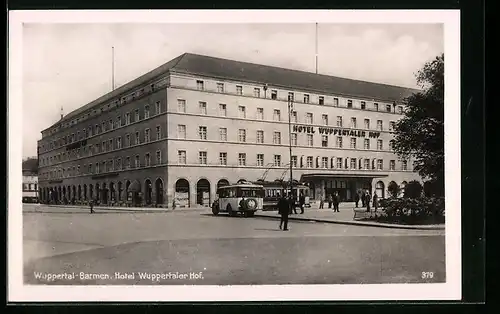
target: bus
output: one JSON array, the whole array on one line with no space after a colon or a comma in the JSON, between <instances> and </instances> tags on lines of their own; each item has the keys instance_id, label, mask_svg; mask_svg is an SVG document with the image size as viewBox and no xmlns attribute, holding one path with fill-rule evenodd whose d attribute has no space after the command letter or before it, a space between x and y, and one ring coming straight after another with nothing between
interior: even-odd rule
<instances>
[{"instance_id":1,"label":"bus","mask_svg":"<svg viewBox=\"0 0 500 314\"><path fill-rule=\"evenodd\" d=\"M246 217L252 217L257 210L263 210L264 189L262 185L250 183L251 182L241 182L236 184L220 187L217 190L218 199L212 204L212 212L215 216L222 212L223 213L227 213L231 216L237 216L240 212Z\"/></svg>"},{"instance_id":2,"label":"bus","mask_svg":"<svg viewBox=\"0 0 500 314\"><path fill-rule=\"evenodd\" d=\"M284 193L289 194L290 190L287 186L288 186L288 182L282 181L258 181L254 184L259 184L263 186L265 192L264 197L264 202L263 206L264 210L277 210L277 204L281 195ZM309 187L296 181L292 185L292 193L294 201L294 206L299 207L300 194L303 194L305 198L305 207L310 207L310 194Z\"/></svg>"}]
</instances>

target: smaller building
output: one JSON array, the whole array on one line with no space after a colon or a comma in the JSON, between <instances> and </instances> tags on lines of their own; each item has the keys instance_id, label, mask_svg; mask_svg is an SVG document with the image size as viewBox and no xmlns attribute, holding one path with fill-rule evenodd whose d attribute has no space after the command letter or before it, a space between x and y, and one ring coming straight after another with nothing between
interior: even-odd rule
<instances>
[{"instance_id":1,"label":"smaller building","mask_svg":"<svg viewBox=\"0 0 500 314\"><path fill-rule=\"evenodd\" d=\"M34 173L27 171L23 171L22 190L22 202L25 203L37 203L39 202L38 191L38 175Z\"/></svg>"}]
</instances>

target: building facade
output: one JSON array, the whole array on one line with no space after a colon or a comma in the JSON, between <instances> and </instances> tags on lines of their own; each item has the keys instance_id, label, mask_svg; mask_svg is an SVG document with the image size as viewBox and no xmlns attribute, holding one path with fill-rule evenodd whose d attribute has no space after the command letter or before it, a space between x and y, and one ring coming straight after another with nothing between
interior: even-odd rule
<instances>
[{"instance_id":1,"label":"building facade","mask_svg":"<svg viewBox=\"0 0 500 314\"><path fill-rule=\"evenodd\" d=\"M40 197L43 202L83 202L91 198L96 199L102 204L114 205L171 207L175 198L182 206L208 205L215 199L217 187L244 179L248 181L290 179L290 163L293 178L309 185L312 199L318 199L338 190L343 201L351 201L357 189L368 189L380 197L386 197L388 184L392 181L402 185L412 180L422 180L413 170L411 160L399 160L390 148L392 125L405 114L403 99L415 91L405 88L358 81L298 71L190 54L183 54L160 67L76 110L42 132L42 138L38 143L40 170Z\"/></svg>"},{"instance_id":2,"label":"building facade","mask_svg":"<svg viewBox=\"0 0 500 314\"><path fill-rule=\"evenodd\" d=\"M22 186L22 202L25 203L38 203L39 199L39 195L38 178L37 174L32 173L27 171L23 171Z\"/></svg>"}]
</instances>

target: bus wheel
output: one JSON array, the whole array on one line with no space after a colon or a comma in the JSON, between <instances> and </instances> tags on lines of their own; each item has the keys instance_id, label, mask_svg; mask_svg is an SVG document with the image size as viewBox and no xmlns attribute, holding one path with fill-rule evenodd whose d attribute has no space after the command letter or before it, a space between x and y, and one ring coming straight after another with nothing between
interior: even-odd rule
<instances>
[{"instance_id":1,"label":"bus wheel","mask_svg":"<svg viewBox=\"0 0 500 314\"><path fill-rule=\"evenodd\" d=\"M213 205L212 207L212 211L213 215L217 216L219 212L219 208L218 205Z\"/></svg>"}]
</instances>

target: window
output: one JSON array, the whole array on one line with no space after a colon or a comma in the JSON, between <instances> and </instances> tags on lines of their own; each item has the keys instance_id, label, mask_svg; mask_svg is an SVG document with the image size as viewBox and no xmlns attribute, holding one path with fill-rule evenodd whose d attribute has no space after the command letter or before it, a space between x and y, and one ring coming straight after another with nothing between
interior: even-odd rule
<instances>
[{"instance_id":1,"label":"window","mask_svg":"<svg viewBox=\"0 0 500 314\"><path fill-rule=\"evenodd\" d=\"M104 132L108 129L106 127L106 123L104 120L101 124L102 125L101 129L103 133ZM73 133L73 141L75 141L75 138Z\"/></svg>"},{"instance_id":2,"label":"window","mask_svg":"<svg viewBox=\"0 0 500 314\"><path fill-rule=\"evenodd\" d=\"M368 169L372 168L370 166L370 160L368 159L364 159L364 169L370 170Z\"/></svg>"},{"instance_id":3,"label":"window","mask_svg":"<svg viewBox=\"0 0 500 314\"><path fill-rule=\"evenodd\" d=\"M238 132L238 136L239 142L246 142L246 130L244 129L239 129Z\"/></svg>"},{"instance_id":4,"label":"window","mask_svg":"<svg viewBox=\"0 0 500 314\"><path fill-rule=\"evenodd\" d=\"M117 119L117 128L122 126L122 121L121 116L118 116ZM89 130L89 136L91 136L92 131L90 127Z\"/></svg>"},{"instance_id":5,"label":"window","mask_svg":"<svg viewBox=\"0 0 500 314\"><path fill-rule=\"evenodd\" d=\"M106 143L104 140L102 143L101 150L102 148L102 152L105 152L106 150Z\"/></svg>"},{"instance_id":6,"label":"window","mask_svg":"<svg viewBox=\"0 0 500 314\"><path fill-rule=\"evenodd\" d=\"M402 169L403 171L407 171L408 170L407 167L407 162L408 161L404 160L402 162Z\"/></svg>"},{"instance_id":7,"label":"window","mask_svg":"<svg viewBox=\"0 0 500 314\"><path fill-rule=\"evenodd\" d=\"M353 128L357 128L357 119L354 117L352 117L351 120L351 127Z\"/></svg>"},{"instance_id":8,"label":"window","mask_svg":"<svg viewBox=\"0 0 500 314\"><path fill-rule=\"evenodd\" d=\"M238 95L242 95L242 86L237 85L236 88L236 92Z\"/></svg>"},{"instance_id":9,"label":"window","mask_svg":"<svg viewBox=\"0 0 500 314\"><path fill-rule=\"evenodd\" d=\"M379 107L378 103L374 103L374 109L375 111L379 111Z\"/></svg>"},{"instance_id":10,"label":"window","mask_svg":"<svg viewBox=\"0 0 500 314\"><path fill-rule=\"evenodd\" d=\"M178 153L178 163L181 164L186 164L186 151L184 150L179 150Z\"/></svg>"},{"instance_id":11,"label":"window","mask_svg":"<svg viewBox=\"0 0 500 314\"><path fill-rule=\"evenodd\" d=\"M391 105L386 105L386 110L387 112L391 112Z\"/></svg>"},{"instance_id":12,"label":"window","mask_svg":"<svg viewBox=\"0 0 500 314\"><path fill-rule=\"evenodd\" d=\"M144 118L147 119L150 117L150 110L149 105L145 105L144 114Z\"/></svg>"},{"instance_id":13,"label":"window","mask_svg":"<svg viewBox=\"0 0 500 314\"><path fill-rule=\"evenodd\" d=\"M356 149L357 141L357 139L355 138L351 138L350 141L350 148L352 149Z\"/></svg>"},{"instance_id":14,"label":"window","mask_svg":"<svg viewBox=\"0 0 500 314\"><path fill-rule=\"evenodd\" d=\"M353 101L351 100L347 100L347 108L353 108Z\"/></svg>"},{"instance_id":15,"label":"window","mask_svg":"<svg viewBox=\"0 0 500 314\"><path fill-rule=\"evenodd\" d=\"M206 102L201 102L200 100L199 104L199 108L200 114L206 115L207 113L207 107Z\"/></svg>"},{"instance_id":16,"label":"window","mask_svg":"<svg viewBox=\"0 0 500 314\"><path fill-rule=\"evenodd\" d=\"M324 96L319 96L319 97L318 101L319 105L324 105Z\"/></svg>"},{"instance_id":17,"label":"window","mask_svg":"<svg viewBox=\"0 0 500 314\"><path fill-rule=\"evenodd\" d=\"M389 146L388 144L389 148L389 150L392 150L393 148L393 143L391 139L389 142Z\"/></svg>"},{"instance_id":18,"label":"window","mask_svg":"<svg viewBox=\"0 0 500 314\"><path fill-rule=\"evenodd\" d=\"M382 120L377 120L377 130L378 130L382 131L383 129L383 124Z\"/></svg>"},{"instance_id":19,"label":"window","mask_svg":"<svg viewBox=\"0 0 500 314\"><path fill-rule=\"evenodd\" d=\"M336 107L340 106L339 105L339 99L337 98L333 98L333 105Z\"/></svg>"},{"instance_id":20,"label":"window","mask_svg":"<svg viewBox=\"0 0 500 314\"><path fill-rule=\"evenodd\" d=\"M254 97L260 98L260 88L254 88Z\"/></svg>"},{"instance_id":21,"label":"window","mask_svg":"<svg viewBox=\"0 0 500 314\"><path fill-rule=\"evenodd\" d=\"M220 152L219 155L219 161L220 165L227 165L227 152Z\"/></svg>"},{"instance_id":22,"label":"window","mask_svg":"<svg viewBox=\"0 0 500 314\"><path fill-rule=\"evenodd\" d=\"M322 157L321 162L321 167L324 168L328 168L328 157Z\"/></svg>"},{"instance_id":23,"label":"window","mask_svg":"<svg viewBox=\"0 0 500 314\"><path fill-rule=\"evenodd\" d=\"M370 119L364 119L364 128L366 129L370 129Z\"/></svg>"},{"instance_id":24,"label":"window","mask_svg":"<svg viewBox=\"0 0 500 314\"><path fill-rule=\"evenodd\" d=\"M224 92L224 84L222 83L217 83L217 92L222 93Z\"/></svg>"},{"instance_id":25,"label":"window","mask_svg":"<svg viewBox=\"0 0 500 314\"><path fill-rule=\"evenodd\" d=\"M356 158L351 158L350 161L350 169L356 169L357 167L357 162Z\"/></svg>"},{"instance_id":26,"label":"window","mask_svg":"<svg viewBox=\"0 0 500 314\"><path fill-rule=\"evenodd\" d=\"M111 138L108 142L109 148L109 150L113 150L114 149L113 145L113 141ZM78 155L80 153L78 150Z\"/></svg>"},{"instance_id":27,"label":"window","mask_svg":"<svg viewBox=\"0 0 500 314\"><path fill-rule=\"evenodd\" d=\"M207 138L207 127L205 126L199 126L199 138L203 140L206 140Z\"/></svg>"},{"instance_id":28,"label":"window","mask_svg":"<svg viewBox=\"0 0 500 314\"><path fill-rule=\"evenodd\" d=\"M207 163L207 152L205 151L201 151L203 152L199 152L199 164L206 165Z\"/></svg>"},{"instance_id":29,"label":"window","mask_svg":"<svg viewBox=\"0 0 500 314\"><path fill-rule=\"evenodd\" d=\"M257 117L255 117L259 120L263 120L264 118L264 109L262 108L257 108Z\"/></svg>"},{"instance_id":30,"label":"window","mask_svg":"<svg viewBox=\"0 0 500 314\"><path fill-rule=\"evenodd\" d=\"M273 143L276 144L281 144L281 132L274 132L273 137Z\"/></svg>"},{"instance_id":31,"label":"window","mask_svg":"<svg viewBox=\"0 0 500 314\"><path fill-rule=\"evenodd\" d=\"M304 103L309 103L310 99L310 96L308 94L304 94Z\"/></svg>"},{"instance_id":32,"label":"window","mask_svg":"<svg viewBox=\"0 0 500 314\"><path fill-rule=\"evenodd\" d=\"M336 147L338 148L342 148L343 146L342 137L337 137L336 142Z\"/></svg>"},{"instance_id":33,"label":"window","mask_svg":"<svg viewBox=\"0 0 500 314\"><path fill-rule=\"evenodd\" d=\"M89 155L92 156L93 154L93 145L89 145ZM65 157L67 156L65 154L62 156L66 159Z\"/></svg>"},{"instance_id":34,"label":"window","mask_svg":"<svg viewBox=\"0 0 500 314\"><path fill-rule=\"evenodd\" d=\"M130 169L131 165L131 162L130 157L126 157L126 169Z\"/></svg>"},{"instance_id":35,"label":"window","mask_svg":"<svg viewBox=\"0 0 500 314\"><path fill-rule=\"evenodd\" d=\"M114 124L112 119L110 119L109 122L110 129L113 130L114 128ZM85 138L86 135L86 131L84 128L83 132L84 130L83 134Z\"/></svg>"},{"instance_id":36,"label":"window","mask_svg":"<svg viewBox=\"0 0 500 314\"><path fill-rule=\"evenodd\" d=\"M227 141L227 128L219 128L219 137L220 141L225 142Z\"/></svg>"},{"instance_id":37,"label":"window","mask_svg":"<svg viewBox=\"0 0 500 314\"><path fill-rule=\"evenodd\" d=\"M370 149L370 139L364 139L364 149Z\"/></svg>"},{"instance_id":38,"label":"window","mask_svg":"<svg viewBox=\"0 0 500 314\"><path fill-rule=\"evenodd\" d=\"M343 127L343 125L342 116L337 116L337 127Z\"/></svg>"},{"instance_id":39,"label":"window","mask_svg":"<svg viewBox=\"0 0 500 314\"><path fill-rule=\"evenodd\" d=\"M96 172L96 173L100 173L100 170L99 163L96 163L96 168L95 166Z\"/></svg>"},{"instance_id":40,"label":"window","mask_svg":"<svg viewBox=\"0 0 500 314\"><path fill-rule=\"evenodd\" d=\"M177 134L179 139L186 139L186 125L180 125L179 123L177 130Z\"/></svg>"},{"instance_id":41,"label":"window","mask_svg":"<svg viewBox=\"0 0 500 314\"><path fill-rule=\"evenodd\" d=\"M307 145L309 146L313 146L314 142L313 144L313 135L311 134L307 134Z\"/></svg>"},{"instance_id":42,"label":"window","mask_svg":"<svg viewBox=\"0 0 500 314\"><path fill-rule=\"evenodd\" d=\"M327 114L323 114L322 117L322 124L324 125L328 125L328 116Z\"/></svg>"},{"instance_id":43,"label":"window","mask_svg":"<svg viewBox=\"0 0 500 314\"><path fill-rule=\"evenodd\" d=\"M239 118L246 118L246 110L245 106L238 106Z\"/></svg>"},{"instance_id":44,"label":"window","mask_svg":"<svg viewBox=\"0 0 500 314\"><path fill-rule=\"evenodd\" d=\"M291 156L291 161L292 167L296 168L297 166L297 156Z\"/></svg>"},{"instance_id":45,"label":"window","mask_svg":"<svg viewBox=\"0 0 500 314\"><path fill-rule=\"evenodd\" d=\"M383 161L382 159L378 159L377 162L377 170L383 170Z\"/></svg>"},{"instance_id":46,"label":"window","mask_svg":"<svg viewBox=\"0 0 500 314\"><path fill-rule=\"evenodd\" d=\"M292 116L291 118L291 122L297 123L298 121L298 116L297 111L292 111L291 116Z\"/></svg>"},{"instance_id":47,"label":"window","mask_svg":"<svg viewBox=\"0 0 500 314\"><path fill-rule=\"evenodd\" d=\"M122 163L121 158L118 158L116 164L116 170L122 170Z\"/></svg>"},{"instance_id":48,"label":"window","mask_svg":"<svg viewBox=\"0 0 500 314\"><path fill-rule=\"evenodd\" d=\"M135 135L135 145L139 145L140 143L140 136L139 132L136 132Z\"/></svg>"},{"instance_id":49,"label":"window","mask_svg":"<svg viewBox=\"0 0 500 314\"><path fill-rule=\"evenodd\" d=\"M276 109L274 109L273 116L273 120L276 121L281 121L281 115L280 110Z\"/></svg>"},{"instance_id":50,"label":"window","mask_svg":"<svg viewBox=\"0 0 500 314\"><path fill-rule=\"evenodd\" d=\"M277 98L277 90L272 90L271 93L271 99L276 100Z\"/></svg>"},{"instance_id":51,"label":"window","mask_svg":"<svg viewBox=\"0 0 500 314\"><path fill-rule=\"evenodd\" d=\"M134 122L136 122L140 120L139 110L137 109L136 108L135 113Z\"/></svg>"},{"instance_id":52,"label":"window","mask_svg":"<svg viewBox=\"0 0 500 314\"><path fill-rule=\"evenodd\" d=\"M312 168L313 166L313 157L311 156L307 156L306 163L306 167L308 168Z\"/></svg>"},{"instance_id":53,"label":"window","mask_svg":"<svg viewBox=\"0 0 500 314\"><path fill-rule=\"evenodd\" d=\"M321 136L322 140L322 147L328 147L328 137L327 135L323 135Z\"/></svg>"},{"instance_id":54,"label":"window","mask_svg":"<svg viewBox=\"0 0 500 314\"><path fill-rule=\"evenodd\" d=\"M219 104L219 115L222 116L227 116L227 108L226 104Z\"/></svg>"},{"instance_id":55,"label":"window","mask_svg":"<svg viewBox=\"0 0 500 314\"><path fill-rule=\"evenodd\" d=\"M394 121L390 121L389 126L389 130L392 131L395 129L395 122Z\"/></svg>"},{"instance_id":56,"label":"window","mask_svg":"<svg viewBox=\"0 0 500 314\"><path fill-rule=\"evenodd\" d=\"M257 130L257 143L264 143L264 131L262 130Z\"/></svg>"},{"instance_id":57,"label":"window","mask_svg":"<svg viewBox=\"0 0 500 314\"><path fill-rule=\"evenodd\" d=\"M239 153L238 156L238 165L241 166L245 166L246 164L246 153Z\"/></svg>"},{"instance_id":58,"label":"window","mask_svg":"<svg viewBox=\"0 0 500 314\"><path fill-rule=\"evenodd\" d=\"M377 150L382 150L383 148L383 142L380 138L378 141L377 139Z\"/></svg>"},{"instance_id":59,"label":"window","mask_svg":"<svg viewBox=\"0 0 500 314\"><path fill-rule=\"evenodd\" d=\"M390 160L389 170L395 170L395 160Z\"/></svg>"},{"instance_id":60,"label":"window","mask_svg":"<svg viewBox=\"0 0 500 314\"><path fill-rule=\"evenodd\" d=\"M196 81L197 85L197 89L200 90L204 90L204 82L202 80L198 80Z\"/></svg>"},{"instance_id":61,"label":"window","mask_svg":"<svg viewBox=\"0 0 500 314\"><path fill-rule=\"evenodd\" d=\"M398 113L401 114L403 113L403 106L399 106L397 107L398 109Z\"/></svg>"},{"instance_id":62,"label":"window","mask_svg":"<svg viewBox=\"0 0 500 314\"><path fill-rule=\"evenodd\" d=\"M185 113L186 111L186 101L182 99L178 99L177 101L178 103L178 107L177 105L178 112Z\"/></svg>"},{"instance_id":63,"label":"window","mask_svg":"<svg viewBox=\"0 0 500 314\"><path fill-rule=\"evenodd\" d=\"M106 163L104 160L101 164L102 168L102 172L106 172L107 171L106 167ZM73 175L74 172L74 168L72 173Z\"/></svg>"},{"instance_id":64,"label":"window","mask_svg":"<svg viewBox=\"0 0 500 314\"><path fill-rule=\"evenodd\" d=\"M158 165L162 163L161 156L161 151L158 150L156 153L156 164Z\"/></svg>"},{"instance_id":65,"label":"window","mask_svg":"<svg viewBox=\"0 0 500 314\"><path fill-rule=\"evenodd\" d=\"M366 109L366 102L365 101L361 101L361 106L360 104L361 108L362 109L364 109L362 110Z\"/></svg>"},{"instance_id":66,"label":"window","mask_svg":"<svg viewBox=\"0 0 500 314\"><path fill-rule=\"evenodd\" d=\"M88 167L88 172L92 174L93 173L92 164L89 164Z\"/></svg>"},{"instance_id":67,"label":"window","mask_svg":"<svg viewBox=\"0 0 500 314\"><path fill-rule=\"evenodd\" d=\"M161 128L162 127L158 126L156 128L156 140L160 140L161 138Z\"/></svg>"},{"instance_id":68,"label":"window","mask_svg":"<svg viewBox=\"0 0 500 314\"><path fill-rule=\"evenodd\" d=\"M291 139L292 145L297 146L297 133L291 133Z\"/></svg>"},{"instance_id":69,"label":"window","mask_svg":"<svg viewBox=\"0 0 500 314\"><path fill-rule=\"evenodd\" d=\"M151 165L151 160L150 155L151 154L147 153L145 155L145 166L148 167Z\"/></svg>"},{"instance_id":70,"label":"window","mask_svg":"<svg viewBox=\"0 0 500 314\"><path fill-rule=\"evenodd\" d=\"M274 166L280 167L281 165L281 155L274 155Z\"/></svg>"},{"instance_id":71,"label":"window","mask_svg":"<svg viewBox=\"0 0 500 314\"><path fill-rule=\"evenodd\" d=\"M294 93L292 92L288 92L288 99L289 101L293 101L294 99Z\"/></svg>"},{"instance_id":72,"label":"window","mask_svg":"<svg viewBox=\"0 0 500 314\"><path fill-rule=\"evenodd\" d=\"M127 112L125 115L125 125L129 125L130 123L130 113Z\"/></svg>"},{"instance_id":73,"label":"window","mask_svg":"<svg viewBox=\"0 0 500 314\"><path fill-rule=\"evenodd\" d=\"M157 115L161 113L161 102L159 101L158 100L155 104L155 112Z\"/></svg>"},{"instance_id":74,"label":"window","mask_svg":"<svg viewBox=\"0 0 500 314\"><path fill-rule=\"evenodd\" d=\"M314 123L313 122L313 114L311 113L306 113L306 117L305 121L306 119L305 123L310 124Z\"/></svg>"},{"instance_id":75,"label":"window","mask_svg":"<svg viewBox=\"0 0 500 314\"><path fill-rule=\"evenodd\" d=\"M260 167L264 166L264 154L257 154L257 166L261 166Z\"/></svg>"},{"instance_id":76,"label":"window","mask_svg":"<svg viewBox=\"0 0 500 314\"><path fill-rule=\"evenodd\" d=\"M148 128L149 129L145 129L145 143L149 143L150 141L150 129Z\"/></svg>"},{"instance_id":77,"label":"window","mask_svg":"<svg viewBox=\"0 0 500 314\"><path fill-rule=\"evenodd\" d=\"M140 166L140 159L139 155L136 155L135 158L135 168L139 168Z\"/></svg>"}]
</instances>

